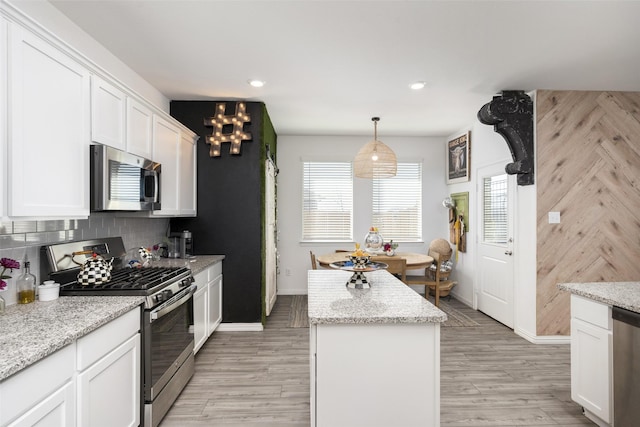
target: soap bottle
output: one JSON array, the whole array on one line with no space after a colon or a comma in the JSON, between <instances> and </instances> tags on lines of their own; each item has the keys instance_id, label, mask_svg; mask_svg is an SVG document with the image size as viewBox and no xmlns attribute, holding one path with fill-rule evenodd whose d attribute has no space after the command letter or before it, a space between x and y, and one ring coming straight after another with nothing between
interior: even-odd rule
<instances>
[{"instance_id":1,"label":"soap bottle","mask_svg":"<svg viewBox=\"0 0 640 427\"><path fill-rule=\"evenodd\" d=\"M30 261L24 261L23 264L24 269L22 274L17 278L16 283L19 304L25 304L30 303L35 301L36 291L36 277L30 273Z\"/></svg>"}]
</instances>

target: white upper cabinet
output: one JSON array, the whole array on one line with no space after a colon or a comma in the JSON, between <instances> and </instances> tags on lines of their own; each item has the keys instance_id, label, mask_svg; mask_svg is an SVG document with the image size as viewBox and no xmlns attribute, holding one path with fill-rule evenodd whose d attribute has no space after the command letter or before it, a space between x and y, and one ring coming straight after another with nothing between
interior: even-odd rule
<instances>
[{"instance_id":1,"label":"white upper cabinet","mask_svg":"<svg viewBox=\"0 0 640 427\"><path fill-rule=\"evenodd\" d=\"M182 131L177 125L154 114L153 119L153 160L161 164L160 191L161 211L153 211L153 216L196 216L196 148L194 135L190 132Z\"/></svg>"},{"instance_id":2,"label":"white upper cabinet","mask_svg":"<svg viewBox=\"0 0 640 427\"><path fill-rule=\"evenodd\" d=\"M23 220L69 218L87 218L90 213L90 190L89 145L93 143L105 145L162 163L161 196L162 210L151 215L172 216L196 216L196 150L194 134L162 111L144 100L120 82L110 77L107 70L101 70L63 42L27 22L21 16L1 15L0 20L0 220ZM0 0L0 7L4 13L4 3Z\"/></svg>"},{"instance_id":3,"label":"white upper cabinet","mask_svg":"<svg viewBox=\"0 0 640 427\"><path fill-rule=\"evenodd\" d=\"M15 24L10 24L9 29L9 52L8 101L9 121L7 170L8 216L15 217L88 217L89 209L90 75L88 70L40 37Z\"/></svg>"},{"instance_id":4,"label":"white upper cabinet","mask_svg":"<svg viewBox=\"0 0 640 427\"><path fill-rule=\"evenodd\" d=\"M153 152L153 141L152 137L153 123L153 114L150 108L147 107L133 98L128 96L126 106L127 113L126 118L126 126L127 130L126 135L127 147L127 151L133 154L146 158L151 159Z\"/></svg>"},{"instance_id":5,"label":"white upper cabinet","mask_svg":"<svg viewBox=\"0 0 640 427\"><path fill-rule=\"evenodd\" d=\"M194 138L190 135L183 132L181 138L179 164L179 203L180 215L185 216L195 216L197 212L196 209L196 191L197 173L196 150L196 144Z\"/></svg>"},{"instance_id":6,"label":"white upper cabinet","mask_svg":"<svg viewBox=\"0 0 640 427\"><path fill-rule=\"evenodd\" d=\"M6 197L7 191L6 184L6 180L7 162L6 164L7 136L6 128L7 124L7 94L6 92L7 70L6 66L0 66L0 219L6 217ZM0 17L0 64L7 64L7 38L8 24L6 20Z\"/></svg>"},{"instance_id":7,"label":"white upper cabinet","mask_svg":"<svg viewBox=\"0 0 640 427\"><path fill-rule=\"evenodd\" d=\"M117 149L126 150L125 139L125 129L126 97L125 93L98 77L94 75L91 78L91 135L92 141L98 143L110 146Z\"/></svg>"},{"instance_id":8,"label":"white upper cabinet","mask_svg":"<svg viewBox=\"0 0 640 427\"><path fill-rule=\"evenodd\" d=\"M179 182L178 166L179 152L178 150L181 139L180 130L177 126L158 116L154 115L153 120L153 160L161 164L160 189L161 211L153 211L153 215L168 216L175 216L179 214L178 194Z\"/></svg>"}]
</instances>

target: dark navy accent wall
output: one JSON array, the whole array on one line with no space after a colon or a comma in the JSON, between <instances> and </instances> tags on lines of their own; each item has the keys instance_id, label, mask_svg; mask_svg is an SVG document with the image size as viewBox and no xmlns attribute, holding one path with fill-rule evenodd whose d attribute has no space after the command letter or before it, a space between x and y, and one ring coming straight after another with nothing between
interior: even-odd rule
<instances>
[{"instance_id":1,"label":"dark navy accent wall","mask_svg":"<svg viewBox=\"0 0 640 427\"><path fill-rule=\"evenodd\" d=\"M252 140L242 142L240 155L230 155L230 143L223 143L220 157L212 158L209 154L209 146L205 141L212 129L203 125L204 118L214 116L216 101L171 101L170 114L201 137L197 143L197 218L175 218L171 220L172 232L187 229L193 233L193 254L224 254L226 258L223 263L223 322L247 323L262 322L262 217L263 205L261 195L263 176L262 169L262 127L264 104L255 102L246 102L247 112L251 117L251 123L246 125L244 129L252 133ZM235 113L235 101L217 101L227 103L227 114Z\"/></svg>"}]
</instances>

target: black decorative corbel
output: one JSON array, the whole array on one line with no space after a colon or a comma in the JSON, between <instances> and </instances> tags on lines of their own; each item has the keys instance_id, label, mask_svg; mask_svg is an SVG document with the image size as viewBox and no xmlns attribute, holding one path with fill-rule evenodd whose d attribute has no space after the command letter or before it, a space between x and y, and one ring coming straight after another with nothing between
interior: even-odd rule
<instances>
[{"instance_id":1,"label":"black decorative corbel","mask_svg":"<svg viewBox=\"0 0 640 427\"><path fill-rule=\"evenodd\" d=\"M487 125L494 125L494 130L504 137L509 147L514 162L506 165L505 170L508 174L518 174L517 181L519 185L532 185L534 181L534 154L533 131L534 127L533 118L533 103L530 97L522 91L503 91L500 96L495 96L492 101L486 104L478 111L477 116L480 122Z\"/></svg>"}]
</instances>

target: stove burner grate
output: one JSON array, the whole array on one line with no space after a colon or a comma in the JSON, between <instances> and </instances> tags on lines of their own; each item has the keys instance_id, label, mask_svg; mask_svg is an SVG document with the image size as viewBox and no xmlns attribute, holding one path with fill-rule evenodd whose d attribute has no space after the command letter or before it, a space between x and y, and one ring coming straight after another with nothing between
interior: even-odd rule
<instances>
[{"instance_id":1,"label":"stove burner grate","mask_svg":"<svg viewBox=\"0 0 640 427\"><path fill-rule=\"evenodd\" d=\"M102 292L113 294L117 294L118 292L129 293L146 294L170 281L174 278L189 270L184 267L148 267L139 269L125 268L112 271L110 281L105 283L97 284L81 285L77 282L73 282L61 288L61 294L72 292L75 294L98 294Z\"/></svg>"}]
</instances>

